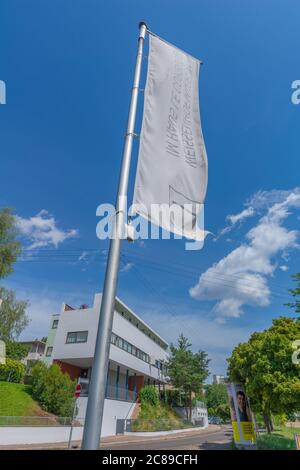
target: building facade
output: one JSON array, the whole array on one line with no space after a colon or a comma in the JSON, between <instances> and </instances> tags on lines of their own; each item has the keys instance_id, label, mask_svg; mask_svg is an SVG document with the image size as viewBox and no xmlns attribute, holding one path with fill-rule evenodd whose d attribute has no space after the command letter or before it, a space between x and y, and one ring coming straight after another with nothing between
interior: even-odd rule
<instances>
[{"instance_id":1,"label":"building facade","mask_svg":"<svg viewBox=\"0 0 300 470\"><path fill-rule=\"evenodd\" d=\"M168 343L125 304L120 299L116 298L109 358L109 368L106 387L106 396L104 412L104 427L102 435L113 435L117 419L128 419L139 391L145 384L153 384L163 388L166 381L164 362L168 356ZM82 391L79 401L79 410L78 417L83 419L85 415L90 377L92 368L102 294L96 294L92 308L86 306L76 309L63 303L60 313L52 316L46 346L44 360L47 364L56 363L60 366L62 370L81 383Z\"/></svg>"},{"instance_id":2,"label":"building facade","mask_svg":"<svg viewBox=\"0 0 300 470\"><path fill-rule=\"evenodd\" d=\"M214 374L213 377L213 384L225 384L227 383L227 379L226 377L222 375L218 375Z\"/></svg>"},{"instance_id":3,"label":"building facade","mask_svg":"<svg viewBox=\"0 0 300 470\"><path fill-rule=\"evenodd\" d=\"M28 347L28 353L26 357L22 359L22 363L29 366L34 365L34 363L40 360L43 360L45 352L45 347L46 345L44 341L39 340L35 339L37 340L27 341L20 341L19 344L23 345Z\"/></svg>"}]
</instances>

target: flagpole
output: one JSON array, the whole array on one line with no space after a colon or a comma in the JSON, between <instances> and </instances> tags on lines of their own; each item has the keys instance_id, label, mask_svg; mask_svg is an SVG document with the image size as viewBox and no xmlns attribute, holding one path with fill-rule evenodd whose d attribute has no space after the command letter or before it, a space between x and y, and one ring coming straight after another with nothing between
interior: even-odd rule
<instances>
[{"instance_id":1,"label":"flagpole","mask_svg":"<svg viewBox=\"0 0 300 470\"><path fill-rule=\"evenodd\" d=\"M111 334L112 330L113 319L119 264L121 239L120 236L124 231L124 226L127 220L125 212L127 205L126 201L130 168L131 157L139 89L143 52L144 41L147 30L146 23L140 22L139 29L138 48L131 99L128 118L127 129L125 137L122 161L116 205L116 211L114 229L114 236L110 241L104 285L99 318L98 328L91 376L85 422L82 443L82 449L87 450L94 450L100 448L100 442L108 367Z\"/></svg>"}]
</instances>

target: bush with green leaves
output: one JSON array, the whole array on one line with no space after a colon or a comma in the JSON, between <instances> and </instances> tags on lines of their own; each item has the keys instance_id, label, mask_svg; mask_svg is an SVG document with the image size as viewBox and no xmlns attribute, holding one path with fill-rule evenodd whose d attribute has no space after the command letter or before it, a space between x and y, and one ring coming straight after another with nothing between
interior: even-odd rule
<instances>
[{"instance_id":1,"label":"bush with green leaves","mask_svg":"<svg viewBox=\"0 0 300 470\"><path fill-rule=\"evenodd\" d=\"M62 372L60 368L57 364L52 364L49 368L43 362L39 362L34 365L31 372L32 374L32 392L33 398L37 400L42 408L46 411L53 413L59 416L67 417L72 415L74 403L74 394L76 382L71 380L68 374Z\"/></svg>"},{"instance_id":2,"label":"bush with green leaves","mask_svg":"<svg viewBox=\"0 0 300 470\"><path fill-rule=\"evenodd\" d=\"M13 359L7 358L5 364L0 364L0 381L4 381L18 383L22 382L23 378L25 374L25 365L23 364L19 361Z\"/></svg>"},{"instance_id":3,"label":"bush with green leaves","mask_svg":"<svg viewBox=\"0 0 300 470\"><path fill-rule=\"evenodd\" d=\"M145 406L150 405L155 407L159 405L159 395L158 391L156 387L152 385L147 385L142 388L139 393L139 397L141 402L141 407Z\"/></svg>"},{"instance_id":4,"label":"bush with green leaves","mask_svg":"<svg viewBox=\"0 0 300 470\"><path fill-rule=\"evenodd\" d=\"M29 345L22 344L15 341L7 341L6 344L6 357L11 358L9 359L21 360L26 357L30 349Z\"/></svg>"}]
</instances>

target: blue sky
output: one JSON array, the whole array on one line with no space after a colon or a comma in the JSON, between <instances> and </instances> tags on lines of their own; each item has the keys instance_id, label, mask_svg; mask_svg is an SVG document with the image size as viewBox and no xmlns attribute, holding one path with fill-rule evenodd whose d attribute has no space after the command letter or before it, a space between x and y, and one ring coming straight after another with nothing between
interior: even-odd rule
<instances>
[{"instance_id":1,"label":"blue sky","mask_svg":"<svg viewBox=\"0 0 300 470\"><path fill-rule=\"evenodd\" d=\"M217 235L217 240L209 236L202 251L185 252L183 242L177 240L124 244L118 294L169 341L175 341L181 331L191 339L195 349L205 349L211 358L211 372L225 372L225 360L235 344L246 339L251 332L269 326L273 317L290 312L283 305L288 299L286 291L292 285L290 275L299 271L299 175L299 129L300 107L291 103L291 83L299 77L299 56L297 49L299 35L298 6L296 1L253 0L201 1L166 1L28 0L5 0L0 6L0 79L6 82L8 104L0 106L1 171L0 176L0 206L14 206L23 234L24 245L32 248L33 259L16 263L15 272L2 283L15 289L19 298L29 298L32 322L22 336L28 338L46 335L50 315L58 310L62 301L77 305L92 302L93 294L102 289L107 243L96 239L96 207L103 202L114 203L135 60L138 22L145 19L151 30L204 61L200 78L201 119L209 161L209 181L206 202L206 229ZM138 146L135 142L130 188L132 194ZM136 130L140 130L143 95L141 95ZM144 78L147 64L144 59Z\"/></svg>"}]
</instances>

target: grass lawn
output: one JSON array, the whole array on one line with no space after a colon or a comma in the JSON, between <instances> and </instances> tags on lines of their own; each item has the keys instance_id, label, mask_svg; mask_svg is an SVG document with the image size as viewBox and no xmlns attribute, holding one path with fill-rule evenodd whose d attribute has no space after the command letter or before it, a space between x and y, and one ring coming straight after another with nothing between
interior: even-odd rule
<instances>
[{"instance_id":1,"label":"grass lawn","mask_svg":"<svg viewBox=\"0 0 300 470\"><path fill-rule=\"evenodd\" d=\"M168 406L161 402L157 407L149 405L143 407L140 411L137 419L133 420L132 425L132 432L145 432L164 431L169 430L189 428L193 427L192 423L187 423L182 419Z\"/></svg>"},{"instance_id":2,"label":"grass lawn","mask_svg":"<svg viewBox=\"0 0 300 470\"><path fill-rule=\"evenodd\" d=\"M7 420L1 417L6 416L14 416L18 417L25 416L43 416L45 413L41 409L38 404L34 401L31 395L31 387L27 385L13 383L0 381L0 419L0 424L5 424Z\"/></svg>"},{"instance_id":3,"label":"grass lawn","mask_svg":"<svg viewBox=\"0 0 300 470\"><path fill-rule=\"evenodd\" d=\"M277 426L274 431L270 434L264 433L266 434L260 434L257 440L258 449L263 450L269 450L267 449L276 450L296 450L296 446L294 436L294 434L300 434L300 428L292 428L284 426Z\"/></svg>"}]
</instances>

